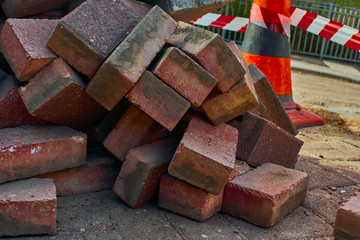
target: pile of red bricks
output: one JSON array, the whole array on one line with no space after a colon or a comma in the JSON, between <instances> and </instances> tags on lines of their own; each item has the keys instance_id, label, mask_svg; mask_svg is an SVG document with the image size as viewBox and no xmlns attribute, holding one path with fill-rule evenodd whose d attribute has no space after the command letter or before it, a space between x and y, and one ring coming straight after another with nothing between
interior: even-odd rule
<instances>
[{"instance_id":1,"label":"pile of red bricks","mask_svg":"<svg viewBox=\"0 0 360 240\"><path fill-rule=\"evenodd\" d=\"M226 44L219 35L183 22L177 22L158 6L153 7L133 0L89 0L60 19L7 18L0 35L2 52L15 76L0 72L0 236L13 236L27 234L53 234L56 230L56 195L61 196L111 188L130 207L137 208L157 199L160 207L202 222L220 211L264 227L271 227L300 204L305 198L308 182L308 174L291 169L295 165L302 142L295 137L297 131L281 105L266 77L253 65L248 67L234 42ZM64 5L65 0L39 1L33 6L21 6L23 2L6 0L1 4L8 17L21 17L41 12ZM43 13L38 16L57 16L53 13Z\"/></svg>"}]
</instances>

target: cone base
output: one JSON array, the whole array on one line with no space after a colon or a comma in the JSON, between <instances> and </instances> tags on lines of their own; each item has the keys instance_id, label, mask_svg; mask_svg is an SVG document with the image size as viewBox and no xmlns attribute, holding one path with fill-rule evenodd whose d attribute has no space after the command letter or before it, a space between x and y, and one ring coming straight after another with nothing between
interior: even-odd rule
<instances>
[{"instance_id":1,"label":"cone base","mask_svg":"<svg viewBox=\"0 0 360 240\"><path fill-rule=\"evenodd\" d=\"M286 111L297 129L309 127L318 126L324 125L324 121L322 118L315 114L311 112L302 109L300 105L296 104L297 106L296 108L292 109L286 109Z\"/></svg>"}]
</instances>

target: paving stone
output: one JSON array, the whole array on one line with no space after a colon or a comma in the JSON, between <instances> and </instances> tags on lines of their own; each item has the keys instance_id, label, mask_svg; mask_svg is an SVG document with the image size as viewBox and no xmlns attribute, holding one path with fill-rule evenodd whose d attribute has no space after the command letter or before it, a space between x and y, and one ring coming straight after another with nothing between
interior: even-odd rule
<instances>
[{"instance_id":1,"label":"paving stone","mask_svg":"<svg viewBox=\"0 0 360 240\"><path fill-rule=\"evenodd\" d=\"M217 195L221 193L235 165L235 156L238 134L238 130L226 124L219 125L218 127L212 125L199 115L194 115L191 121L169 166L169 173L173 176L202 189Z\"/></svg>"},{"instance_id":2,"label":"paving stone","mask_svg":"<svg viewBox=\"0 0 360 240\"><path fill-rule=\"evenodd\" d=\"M26 81L56 58L56 55L46 47L47 42L52 32L55 28L59 20L35 19L8 19L6 22L0 35L0 40L2 47L2 51L12 70L19 81Z\"/></svg>"},{"instance_id":3,"label":"paving stone","mask_svg":"<svg viewBox=\"0 0 360 240\"><path fill-rule=\"evenodd\" d=\"M120 167L121 165L117 159L109 153L101 149L89 150L87 159L85 164L77 167L35 176L39 178L52 178L56 186L56 192L57 196L64 196L92 192L101 191L112 188L120 171Z\"/></svg>"},{"instance_id":4,"label":"paving stone","mask_svg":"<svg viewBox=\"0 0 360 240\"><path fill-rule=\"evenodd\" d=\"M252 90L251 83L251 76L247 73L243 79L241 80L226 93L221 93L215 90L211 92L207 99L203 103L200 108L214 125L218 125L231 120L243 114L257 106L259 103L256 95L255 90Z\"/></svg>"},{"instance_id":5,"label":"paving stone","mask_svg":"<svg viewBox=\"0 0 360 240\"><path fill-rule=\"evenodd\" d=\"M253 64L249 65L249 69L256 91L257 95L262 103L263 103L266 109L266 113L262 116L290 133L295 136L298 132L295 126L281 104L267 77Z\"/></svg>"},{"instance_id":6,"label":"paving stone","mask_svg":"<svg viewBox=\"0 0 360 240\"><path fill-rule=\"evenodd\" d=\"M4 12L8 18L17 18L32 15L39 13L45 12L50 10L59 9L67 6L68 0L24 0L18 1L8 0L4 0L1 4L2 8Z\"/></svg>"},{"instance_id":7,"label":"paving stone","mask_svg":"<svg viewBox=\"0 0 360 240\"><path fill-rule=\"evenodd\" d=\"M284 167L293 168L296 163L298 154L303 143L303 142L284 130L269 121L251 113L247 113L242 116L241 122L233 121L229 124L239 129L239 138L237 152L237 158L244 161L253 166L258 166L263 163L268 162L284 166Z\"/></svg>"},{"instance_id":8,"label":"paving stone","mask_svg":"<svg viewBox=\"0 0 360 240\"><path fill-rule=\"evenodd\" d=\"M136 84L130 91L126 96L127 99L142 110L159 123L170 131L174 128L190 107L190 103L170 87L162 81L149 71L145 71Z\"/></svg>"},{"instance_id":9,"label":"paving stone","mask_svg":"<svg viewBox=\"0 0 360 240\"><path fill-rule=\"evenodd\" d=\"M91 78L106 58L129 33L136 25L140 21L140 17L127 5L121 1L103 0L89 0L80 6L60 20L49 40L48 45L56 54L64 58L69 64L88 77Z\"/></svg>"},{"instance_id":10,"label":"paving stone","mask_svg":"<svg viewBox=\"0 0 360 240\"><path fill-rule=\"evenodd\" d=\"M211 0L189 1L165 0L148 0L147 2L151 4L157 4L168 13L172 17L177 21L182 21L187 22L198 18L208 13L210 13L219 8L232 2L228 0Z\"/></svg>"},{"instance_id":11,"label":"paving stone","mask_svg":"<svg viewBox=\"0 0 360 240\"><path fill-rule=\"evenodd\" d=\"M199 107L217 83L217 80L197 63L176 47L170 47L165 50L158 58L151 71L158 77L184 97L195 107Z\"/></svg>"},{"instance_id":12,"label":"paving stone","mask_svg":"<svg viewBox=\"0 0 360 240\"><path fill-rule=\"evenodd\" d=\"M179 214L201 222L209 218L221 210L222 203L223 199L223 190L219 195L215 195L199 188L193 186L181 180L175 178L167 174L166 174L161 177L160 181L159 196L158 205L162 208Z\"/></svg>"},{"instance_id":13,"label":"paving stone","mask_svg":"<svg viewBox=\"0 0 360 240\"><path fill-rule=\"evenodd\" d=\"M19 88L19 93L29 113L36 118L62 125L70 126L70 127L83 130L88 128L94 124L98 123L105 114L106 110L94 100L86 94L85 89L86 84L65 62L62 58L58 58L35 75L26 86Z\"/></svg>"},{"instance_id":14,"label":"paving stone","mask_svg":"<svg viewBox=\"0 0 360 240\"><path fill-rule=\"evenodd\" d=\"M295 169L301 171L308 173L310 176L309 189L321 188L332 187L332 186L339 187L352 185L357 183L350 179L346 177L339 174L330 168L326 166L324 166L317 164L318 160L314 158L300 155L296 164Z\"/></svg>"},{"instance_id":15,"label":"paving stone","mask_svg":"<svg viewBox=\"0 0 360 240\"><path fill-rule=\"evenodd\" d=\"M16 236L23 235L46 234L54 234L56 231L56 191L54 183L51 179L41 179L31 178L33 179L20 180L0 185L0 218L1 222L0 229L0 236Z\"/></svg>"},{"instance_id":16,"label":"paving stone","mask_svg":"<svg viewBox=\"0 0 360 240\"><path fill-rule=\"evenodd\" d=\"M84 163L86 158L86 135L77 131L71 129L67 127L59 126L20 126L22 127L0 129L0 183L13 180L35 176L39 174L78 166Z\"/></svg>"},{"instance_id":17,"label":"paving stone","mask_svg":"<svg viewBox=\"0 0 360 240\"><path fill-rule=\"evenodd\" d=\"M124 160L129 150L134 147L139 146L139 144L146 144L164 137L163 135L153 135L154 133L159 132L163 132L164 128L149 116L134 105L131 105L125 113L118 122L113 130L109 134L106 138L103 143L104 146L121 161ZM154 137L158 137L157 139Z\"/></svg>"},{"instance_id":18,"label":"paving stone","mask_svg":"<svg viewBox=\"0 0 360 240\"><path fill-rule=\"evenodd\" d=\"M216 88L222 92L226 92L238 82L242 79L245 74L245 70L232 52L227 46L223 39L219 35L201 28L193 26L180 21L178 27L168 41L172 45L178 47L198 62L212 75L218 80Z\"/></svg>"},{"instance_id":19,"label":"paving stone","mask_svg":"<svg viewBox=\"0 0 360 240\"><path fill-rule=\"evenodd\" d=\"M125 160L118 177L114 185L113 190L126 204L133 208L138 208L152 201L157 194L161 175L167 172L168 166L178 145L178 140L173 138L161 140L156 142L131 149L128 153Z\"/></svg>"},{"instance_id":20,"label":"paving stone","mask_svg":"<svg viewBox=\"0 0 360 240\"><path fill-rule=\"evenodd\" d=\"M8 76L8 77L0 81L0 129L2 128L13 127L21 125L25 125L40 124L44 121L35 118L29 114L19 94L18 93L18 89L19 83L14 76Z\"/></svg>"},{"instance_id":21,"label":"paving stone","mask_svg":"<svg viewBox=\"0 0 360 240\"><path fill-rule=\"evenodd\" d=\"M243 219L257 225L264 227L271 227L297 207L304 201L308 185L309 178L308 174L299 171L286 168L270 163L266 163L254 170L239 176L230 181L227 185L224 193L223 212Z\"/></svg>"},{"instance_id":22,"label":"paving stone","mask_svg":"<svg viewBox=\"0 0 360 240\"><path fill-rule=\"evenodd\" d=\"M160 8L155 5L149 12L127 37L124 41L119 44L113 52L100 68L87 87L86 92L107 109L110 110L119 102L134 85L141 76L163 46L174 30L177 23Z\"/></svg>"},{"instance_id":23,"label":"paving stone","mask_svg":"<svg viewBox=\"0 0 360 240\"><path fill-rule=\"evenodd\" d=\"M334 236L338 239L347 239L345 240L354 239L360 239L360 192L358 192L346 202L341 205L338 209L336 214L336 218L334 230Z\"/></svg>"}]
</instances>

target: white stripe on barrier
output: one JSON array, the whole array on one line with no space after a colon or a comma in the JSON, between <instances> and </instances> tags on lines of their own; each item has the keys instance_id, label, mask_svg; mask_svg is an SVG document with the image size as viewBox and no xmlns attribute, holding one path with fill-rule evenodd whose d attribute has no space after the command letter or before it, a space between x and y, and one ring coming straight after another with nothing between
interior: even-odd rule
<instances>
[{"instance_id":1,"label":"white stripe on barrier","mask_svg":"<svg viewBox=\"0 0 360 240\"><path fill-rule=\"evenodd\" d=\"M298 8L296 8L296 9L293 13L290 18L291 18L291 24L295 26L297 26L302 19L303 17L306 13L306 11Z\"/></svg>"},{"instance_id":2,"label":"white stripe on barrier","mask_svg":"<svg viewBox=\"0 0 360 240\"><path fill-rule=\"evenodd\" d=\"M327 23L328 24L330 21L331 20L318 15L314 20L312 24L308 27L307 31L308 31L317 35L323 30Z\"/></svg>"},{"instance_id":3,"label":"white stripe on barrier","mask_svg":"<svg viewBox=\"0 0 360 240\"><path fill-rule=\"evenodd\" d=\"M349 27L345 25L337 31L332 37L330 40L338 43L342 45L343 45L351 39L353 35L359 33L359 30Z\"/></svg>"}]
</instances>

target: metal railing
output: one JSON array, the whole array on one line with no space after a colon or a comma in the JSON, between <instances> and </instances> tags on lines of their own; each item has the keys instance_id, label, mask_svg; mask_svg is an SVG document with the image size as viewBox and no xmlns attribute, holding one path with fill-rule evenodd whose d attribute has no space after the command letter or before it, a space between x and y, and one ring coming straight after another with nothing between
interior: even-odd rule
<instances>
[{"instance_id":1,"label":"metal railing","mask_svg":"<svg viewBox=\"0 0 360 240\"><path fill-rule=\"evenodd\" d=\"M319 57L322 58L334 59L356 63L360 63L360 53L356 51L301 29L291 26L291 47L292 53L296 53ZM348 7L341 7L334 3L320 3L309 0L291 0L292 6L306 10L352 27L359 29L360 25L360 9ZM231 3L231 4L217 10L217 13L225 15L244 17L249 17L252 1L253 0L241 0ZM210 30L219 34L227 41L233 40L240 44L242 43L244 37L244 33L236 32L214 28L207 28Z\"/></svg>"}]
</instances>

